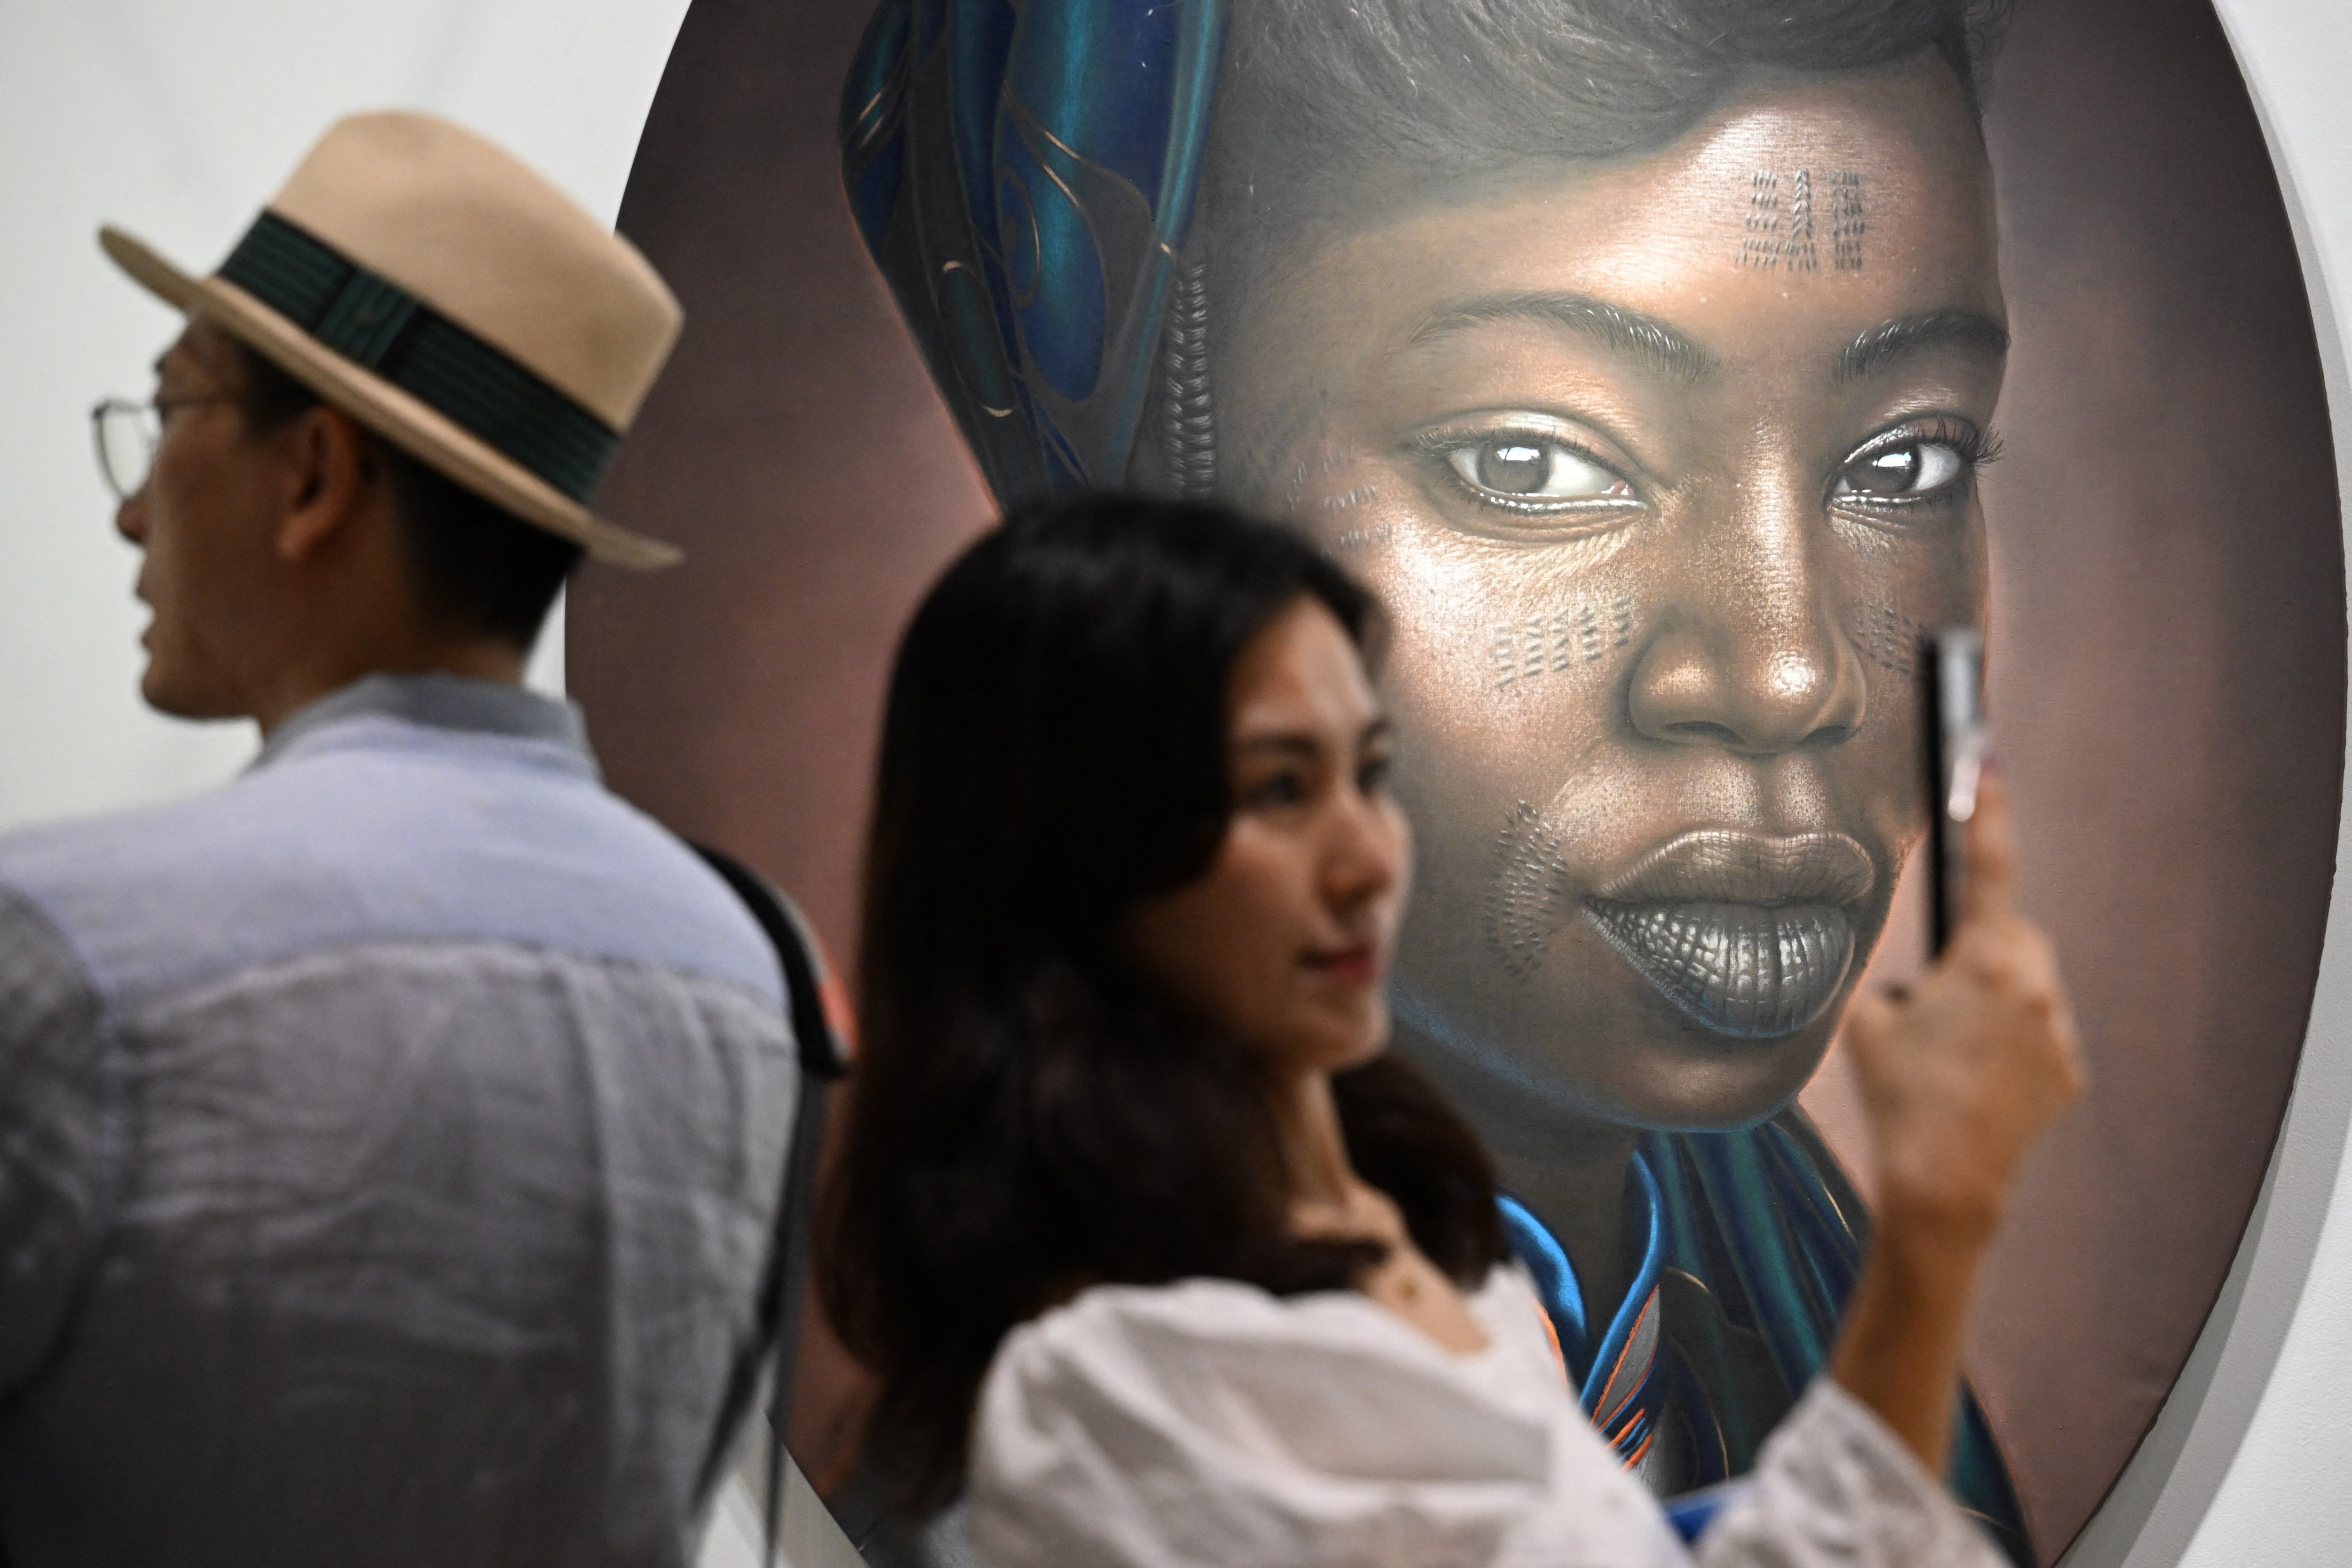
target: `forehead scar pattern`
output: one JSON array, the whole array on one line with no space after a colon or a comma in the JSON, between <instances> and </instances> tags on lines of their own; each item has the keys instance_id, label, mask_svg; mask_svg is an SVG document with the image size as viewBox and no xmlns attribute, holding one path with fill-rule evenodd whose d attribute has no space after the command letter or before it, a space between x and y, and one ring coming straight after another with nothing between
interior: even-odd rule
<instances>
[{"instance_id":1,"label":"forehead scar pattern","mask_svg":"<svg viewBox=\"0 0 2352 1568\"><path fill-rule=\"evenodd\" d=\"M1605 652L1629 645L1633 629L1633 597L1624 594L1604 603L1585 602L1517 621L1496 624L1490 627L1488 647L1495 689L1501 689L1552 673L1564 673L1599 662Z\"/></svg>"},{"instance_id":2,"label":"forehead scar pattern","mask_svg":"<svg viewBox=\"0 0 2352 1568\"><path fill-rule=\"evenodd\" d=\"M1918 673L1918 653L1925 627L1889 603L1857 599L1852 606L1853 641L1861 654L1887 673L1908 679Z\"/></svg>"},{"instance_id":3,"label":"forehead scar pattern","mask_svg":"<svg viewBox=\"0 0 2352 1568\"><path fill-rule=\"evenodd\" d=\"M1839 271L1860 271L1863 266L1863 239L1865 229L1861 175L1856 171L1836 171L1828 181L1833 265Z\"/></svg>"},{"instance_id":4,"label":"forehead scar pattern","mask_svg":"<svg viewBox=\"0 0 2352 1568\"><path fill-rule=\"evenodd\" d=\"M1521 800L1496 836L1492 875L1482 903L1482 932L1486 947L1507 974L1523 984L1538 967L1549 939L1563 922L1568 906L1566 868L1559 837L1545 825L1533 805Z\"/></svg>"},{"instance_id":5,"label":"forehead scar pattern","mask_svg":"<svg viewBox=\"0 0 2352 1568\"><path fill-rule=\"evenodd\" d=\"M1861 174L1852 170L1830 171L1822 180L1819 193L1811 169L1788 171L1755 170L1748 175L1743 233L1735 258L1738 266L1758 269L1812 273L1821 269L1817 207L1827 207L1832 268L1841 271L1858 271L1862 268L1864 224Z\"/></svg>"}]
</instances>

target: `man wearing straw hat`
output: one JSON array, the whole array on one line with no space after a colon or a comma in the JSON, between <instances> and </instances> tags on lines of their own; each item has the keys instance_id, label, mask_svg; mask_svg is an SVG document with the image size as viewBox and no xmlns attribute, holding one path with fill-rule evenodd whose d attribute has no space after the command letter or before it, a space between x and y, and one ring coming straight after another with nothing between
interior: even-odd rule
<instances>
[{"instance_id":1,"label":"man wearing straw hat","mask_svg":"<svg viewBox=\"0 0 2352 1568\"><path fill-rule=\"evenodd\" d=\"M684 847L601 787L574 710L521 689L523 659L562 580L583 552L631 567L667 564L677 552L593 515L591 492L676 338L678 307L642 257L518 162L446 121L387 112L335 125L211 278L194 279L110 227L107 255L188 317L148 405L100 405L100 448L151 607L144 695L168 713L258 721L261 758L226 789L173 807L0 838L0 1560L12 1563L677 1563L687 1562L758 1352L755 1316L795 1081L776 958L746 910Z\"/></svg>"}]
</instances>

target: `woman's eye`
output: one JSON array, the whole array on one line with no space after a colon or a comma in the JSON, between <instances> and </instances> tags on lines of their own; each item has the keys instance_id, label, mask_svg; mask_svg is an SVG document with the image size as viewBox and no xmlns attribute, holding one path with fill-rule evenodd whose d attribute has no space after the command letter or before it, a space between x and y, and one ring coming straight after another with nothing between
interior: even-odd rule
<instances>
[{"instance_id":1,"label":"woman's eye","mask_svg":"<svg viewBox=\"0 0 2352 1568\"><path fill-rule=\"evenodd\" d=\"M1272 806L1294 805L1304 799L1306 791L1303 776L1294 773L1284 773L1262 778L1250 784L1244 792L1244 800L1251 805Z\"/></svg>"},{"instance_id":2,"label":"woman's eye","mask_svg":"<svg viewBox=\"0 0 2352 1568\"><path fill-rule=\"evenodd\" d=\"M1360 766L1357 782L1360 792L1368 795L1378 795L1387 788L1391 771L1391 760L1385 756L1366 759Z\"/></svg>"},{"instance_id":3,"label":"woman's eye","mask_svg":"<svg viewBox=\"0 0 2352 1568\"><path fill-rule=\"evenodd\" d=\"M1513 433L1454 447L1446 456L1455 474L1475 489L1517 500L1552 502L1633 498L1627 481L1559 440Z\"/></svg>"},{"instance_id":4,"label":"woman's eye","mask_svg":"<svg viewBox=\"0 0 2352 1568\"><path fill-rule=\"evenodd\" d=\"M1960 477L1966 465L1960 452L1944 442L1922 442L1878 450L1850 464L1839 477L1835 494L1885 500L1921 498L1944 489Z\"/></svg>"}]
</instances>

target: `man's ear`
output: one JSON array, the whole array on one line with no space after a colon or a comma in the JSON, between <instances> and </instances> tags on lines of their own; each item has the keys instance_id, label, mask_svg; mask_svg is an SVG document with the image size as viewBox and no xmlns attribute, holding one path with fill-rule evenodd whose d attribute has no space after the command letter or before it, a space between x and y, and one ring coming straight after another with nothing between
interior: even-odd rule
<instances>
[{"instance_id":1,"label":"man's ear","mask_svg":"<svg viewBox=\"0 0 2352 1568\"><path fill-rule=\"evenodd\" d=\"M310 560L350 530L359 510L383 475L372 437L347 415L323 403L304 411L282 435L288 460L288 495L275 540L278 557L290 564Z\"/></svg>"}]
</instances>

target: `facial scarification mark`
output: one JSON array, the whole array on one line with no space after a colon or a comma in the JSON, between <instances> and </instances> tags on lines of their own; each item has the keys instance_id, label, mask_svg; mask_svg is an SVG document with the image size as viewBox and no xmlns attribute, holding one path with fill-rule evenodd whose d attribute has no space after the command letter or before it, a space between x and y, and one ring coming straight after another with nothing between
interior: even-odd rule
<instances>
[{"instance_id":1,"label":"facial scarification mark","mask_svg":"<svg viewBox=\"0 0 2352 1568\"><path fill-rule=\"evenodd\" d=\"M1352 551L1390 543L1393 537L1393 524L1384 522L1344 531L1336 537L1335 545L1339 550Z\"/></svg>"},{"instance_id":2,"label":"facial scarification mark","mask_svg":"<svg viewBox=\"0 0 2352 1568\"><path fill-rule=\"evenodd\" d=\"M1584 602L1513 622L1496 624L1489 628L1489 649L1495 689L1501 689L1550 674L1564 674L1599 662L1606 652L1627 646L1632 640L1634 602L1629 594L1603 602Z\"/></svg>"},{"instance_id":3,"label":"facial scarification mark","mask_svg":"<svg viewBox=\"0 0 2352 1568\"><path fill-rule=\"evenodd\" d=\"M1888 673L1907 679L1918 673L1918 652L1925 627L1891 604L1870 600L1856 600L1851 607L1854 645L1864 657Z\"/></svg>"},{"instance_id":4,"label":"facial scarification mark","mask_svg":"<svg viewBox=\"0 0 2352 1568\"><path fill-rule=\"evenodd\" d=\"M1781 216L1778 174L1759 169L1750 174L1744 237L1738 256L1741 266L1769 268L1778 261Z\"/></svg>"},{"instance_id":5,"label":"facial scarification mark","mask_svg":"<svg viewBox=\"0 0 2352 1568\"><path fill-rule=\"evenodd\" d=\"M1294 514L1310 477L1310 467L1302 458L1295 465L1284 497L1284 511Z\"/></svg>"},{"instance_id":6,"label":"facial scarification mark","mask_svg":"<svg viewBox=\"0 0 2352 1568\"><path fill-rule=\"evenodd\" d=\"M1821 269L1816 208L1827 206L1833 269L1854 272L1862 269L1864 223L1861 175L1853 170L1832 170L1817 184L1810 168L1790 171L1752 170L1746 187L1743 232L1735 258L1739 266L1755 269L1812 273Z\"/></svg>"},{"instance_id":7,"label":"facial scarification mark","mask_svg":"<svg viewBox=\"0 0 2352 1568\"><path fill-rule=\"evenodd\" d=\"M1368 484L1349 489L1338 494L1327 497L1318 503L1320 510L1328 513L1352 510L1368 503L1377 498L1379 492L1376 485Z\"/></svg>"},{"instance_id":8,"label":"facial scarification mark","mask_svg":"<svg viewBox=\"0 0 2352 1568\"><path fill-rule=\"evenodd\" d=\"M1252 419L1234 439L1220 434L1216 491L1247 505L1268 509L1284 497L1279 508L1286 516L1308 478L1306 462L1293 455L1308 439L1318 412L1313 399L1289 399L1266 415Z\"/></svg>"},{"instance_id":9,"label":"facial scarification mark","mask_svg":"<svg viewBox=\"0 0 2352 1568\"><path fill-rule=\"evenodd\" d=\"M1559 837L1544 823L1535 806L1521 800L1496 836L1492 875L1481 906L1485 944L1507 974L1523 984L1538 967L1549 938L1558 931L1570 911L1567 872Z\"/></svg>"},{"instance_id":10,"label":"facial scarification mark","mask_svg":"<svg viewBox=\"0 0 2352 1568\"><path fill-rule=\"evenodd\" d=\"M1849 170L1835 172L1831 177L1829 201L1834 268L1840 271L1860 271L1863 266L1863 241L1865 226L1860 173Z\"/></svg>"},{"instance_id":11,"label":"facial scarification mark","mask_svg":"<svg viewBox=\"0 0 2352 1568\"><path fill-rule=\"evenodd\" d=\"M1810 170L1795 171L1792 181L1789 229L1783 255L1783 263L1791 269L1810 272L1818 270L1818 258L1814 236L1812 196Z\"/></svg>"}]
</instances>

